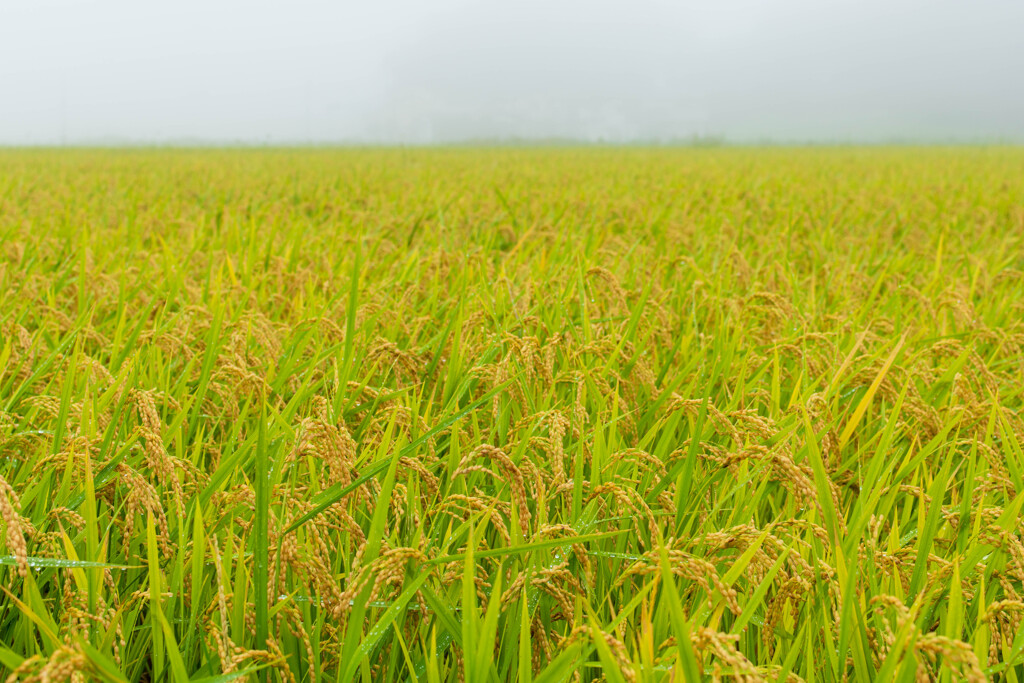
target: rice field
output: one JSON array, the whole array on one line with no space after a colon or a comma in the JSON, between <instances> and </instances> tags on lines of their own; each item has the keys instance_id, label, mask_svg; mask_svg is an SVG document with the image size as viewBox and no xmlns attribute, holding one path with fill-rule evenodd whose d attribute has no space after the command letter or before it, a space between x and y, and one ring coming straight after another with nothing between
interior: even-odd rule
<instances>
[{"instance_id":1,"label":"rice field","mask_svg":"<svg viewBox=\"0 0 1024 683\"><path fill-rule=\"evenodd\" d=\"M0 151L0 666L8 680L415 682L1024 680L1024 150L1011 148L803 149L466 149L421 150Z\"/></svg>"}]
</instances>

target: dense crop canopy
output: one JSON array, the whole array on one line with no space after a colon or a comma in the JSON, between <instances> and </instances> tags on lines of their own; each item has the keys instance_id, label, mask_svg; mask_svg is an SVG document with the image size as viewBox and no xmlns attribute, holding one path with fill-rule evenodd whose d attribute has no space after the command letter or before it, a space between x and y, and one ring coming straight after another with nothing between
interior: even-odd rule
<instances>
[{"instance_id":1,"label":"dense crop canopy","mask_svg":"<svg viewBox=\"0 0 1024 683\"><path fill-rule=\"evenodd\" d=\"M712 680L1024 679L1024 416L1024 152L998 149L842 150L467 150L8 152L0 153L0 511L4 528L0 604L0 666L24 680L197 680L226 674L290 681Z\"/></svg>"}]
</instances>

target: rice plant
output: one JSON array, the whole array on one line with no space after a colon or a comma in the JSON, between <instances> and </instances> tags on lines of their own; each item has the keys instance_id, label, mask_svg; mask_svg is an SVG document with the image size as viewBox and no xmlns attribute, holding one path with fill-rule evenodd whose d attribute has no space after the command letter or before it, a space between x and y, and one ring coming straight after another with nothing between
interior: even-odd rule
<instances>
[{"instance_id":1,"label":"rice plant","mask_svg":"<svg viewBox=\"0 0 1024 683\"><path fill-rule=\"evenodd\" d=\"M0 154L0 513L4 528L0 576L0 666L9 680L200 681L610 681L1024 680L1024 152L1018 149L714 149L210 151L5 151Z\"/></svg>"}]
</instances>

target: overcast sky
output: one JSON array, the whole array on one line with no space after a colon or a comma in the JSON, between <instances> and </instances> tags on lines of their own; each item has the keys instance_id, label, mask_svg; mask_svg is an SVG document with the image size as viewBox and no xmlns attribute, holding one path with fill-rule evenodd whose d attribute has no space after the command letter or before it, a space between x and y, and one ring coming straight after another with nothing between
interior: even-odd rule
<instances>
[{"instance_id":1,"label":"overcast sky","mask_svg":"<svg viewBox=\"0 0 1024 683\"><path fill-rule=\"evenodd\" d=\"M369 0L362 2L177 0L172 3L102 0L0 0L0 144L215 142L348 142L435 143L465 140L572 138L587 141L668 141L708 135L734 141L1024 141L1024 0L709 0L705 2L570 0Z\"/></svg>"}]
</instances>

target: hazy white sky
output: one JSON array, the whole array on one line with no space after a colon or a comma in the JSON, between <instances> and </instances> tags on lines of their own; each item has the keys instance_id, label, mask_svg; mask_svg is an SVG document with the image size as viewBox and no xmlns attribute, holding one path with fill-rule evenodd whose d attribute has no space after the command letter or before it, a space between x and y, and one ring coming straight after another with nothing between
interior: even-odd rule
<instances>
[{"instance_id":1,"label":"hazy white sky","mask_svg":"<svg viewBox=\"0 0 1024 683\"><path fill-rule=\"evenodd\" d=\"M711 0L703 2L572 0L380 0L363 2L178 0L173 3L103 0L0 0L0 144L108 142L373 142L426 143L473 139L671 140L701 135L744 141L1024 140L1024 0Z\"/></svg>"}]
</instances>

